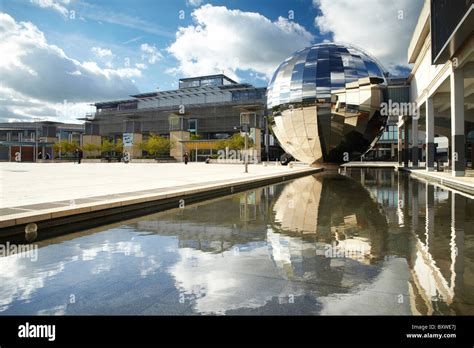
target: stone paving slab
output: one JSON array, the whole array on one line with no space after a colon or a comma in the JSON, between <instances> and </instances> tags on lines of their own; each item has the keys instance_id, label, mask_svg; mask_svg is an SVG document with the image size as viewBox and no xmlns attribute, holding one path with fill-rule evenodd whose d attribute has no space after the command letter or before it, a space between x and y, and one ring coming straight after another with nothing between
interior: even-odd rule
<instances>
[{"instance_id":1,"label":"stone paving slab","mask_svg":"<svg viewBox=\"0 0 474 348\"><path fill-rule=\"evenodd\" d=\"M33 204L60 201L67 201L113 194L126 194L133 192L155 190L187 185L190 187L207 182L245 178L254 178L265 175L290 173L305 167L292 167L272 164L267 166L261 165L249 165L249 174L243 174L243 165L233 164L218 164L190 163L186 166L182 163L85 163L81 164L67 163L25 163L3 162L0 165L0 208L8 208Z\"/></svg>"},{"instance_id":2,"label":"stone paving slab","mask_svg":"<svg viewBox=\"0 0 474 348\"><path fill-rule=\"evenodd\" d=\"M395 168L409 172L416 177L421 178L444 185L450 188L455 189L470 195L474 195L474 170L466 169L466 175L462 177L453 177L451 171L445 171L441 172L435 171L428 171L423 167L424 163L420 161L420 166L416 168L399 166L397 162L361 162L353 161L355 162L350 162L340 165L344 168Z\"/></svg>"},{"instance_id":3,"label":"stone paving slab","mask_svg":"<svg viewBox=\"0 0 474 348\"><path fill-rule=\"evenodd\" d=\"M381 162L383 161L378 162L374 161L375 162L361 161L352 161L354 162L350 162L342 164L341 167L345 167L349 168L353 167L354 168L360 167L369 168L394 168L398 167L398 162Z\"/></svg>"},{"instance_id":4,"label":"stone paving slab","mask_svg":"<svg viewBox=\"0 0 474 348\"><path fill-rule=\"evenodd\" d=\"M158 201L179 196L193 195L240 184L263 181L268 179L281 178L314 173L319 169L305 166L298 167L250 165L248 174L243 174L243 166L231 165L218 165L194 164L186 166L182 164L94 164L83 165L71 164L46 164L1 163L0 167L2 178L1 185L0 228L4 228L28 223L48 220L147 202ZM24 172L29 174L21 180L32 180L32 184L20 183L19 177L8 173L18 173L18 171L8 169L20 167L26 164ZM40 196L37 191L43 191L46 185L51 192ZM147 181L152 173L159 178L155 181ZM96 179L91 183L90 173L96 173ZM115 177L109 176L109 170L114 170ZM63 195L65 190L70 199L65 200ZM77 184L82 183L84 189ZM142 189L148 185L149 189ZM94 187L93 191L88 188Z\"/></svg>"}]
</instances>

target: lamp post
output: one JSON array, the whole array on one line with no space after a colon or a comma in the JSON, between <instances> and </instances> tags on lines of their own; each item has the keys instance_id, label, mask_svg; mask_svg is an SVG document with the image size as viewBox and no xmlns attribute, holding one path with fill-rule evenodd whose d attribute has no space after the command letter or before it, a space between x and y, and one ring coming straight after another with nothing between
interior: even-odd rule
<instances>
[{"instance_id":1,"label":"lamp post","mask_svg":"<svg viewBox=\"0 0 474 348\"><path fill-rule=\"evenodd\" d=\"M243 112L241 113L240 114L240 125L241 131L245 132L244 133L245 145L244 144L245 150L244 163L245 173L248 173L248 133L250 129L250 116L253 116L255 120L256 113L254 112Z\"/></svg>"},{"instance_id":2,"label":"lamp post","mask_svg":"<svg viewBox=\"0 0 474 348\"><path fill-rule=\"evenodd\" d=\"M37 164L38 160L38 125L39 119L35 118L34 121L35 119L35 161Z\"/></svg>"},{"instance_id":3,"label":"lamp post","mask_svg":"<svg viewBox=\"0 0 474 348\"><path fill-rule=\"evenodd\" d=\"M247 131L245 131L244 140L245 138L245 156L244 161L245 173L248 173L248 146L247 135Z\"/></svg>"}]
</instances>

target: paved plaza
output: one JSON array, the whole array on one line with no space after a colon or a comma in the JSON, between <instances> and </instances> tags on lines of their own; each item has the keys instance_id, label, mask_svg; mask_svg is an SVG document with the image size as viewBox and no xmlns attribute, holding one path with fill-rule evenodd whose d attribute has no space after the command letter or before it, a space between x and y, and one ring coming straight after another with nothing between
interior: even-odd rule
<instances>
[{"instance_id":1,"label":"paved plaza","mask_svg":"<svg viewBox=\"0 0 474 348\"><path fill-rule=\"evenodd\" d=\"M0 163L1 193L0 208L12 207L56 201L86 198L110 194L115 194L163 188L172 188L196 183L196 187L203 184L224 180L255 179L277 174L292 173L307 167L291 167L272 164L267 166L261 165L249 165L249 173L244 173L244 166L237 164L218 164L190 163L186 166L182 163L165 163L161 164L151 163L140 164L128 163L84 163L80 164L68 163L23 163L6 162Z\"/></svg>"}]
</instances>

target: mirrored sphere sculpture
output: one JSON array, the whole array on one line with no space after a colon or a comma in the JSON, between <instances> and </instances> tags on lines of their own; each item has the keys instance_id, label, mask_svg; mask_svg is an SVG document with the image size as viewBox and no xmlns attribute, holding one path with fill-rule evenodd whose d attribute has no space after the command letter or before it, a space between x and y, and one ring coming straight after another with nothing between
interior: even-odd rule
<instances>
[{"instance_id":1,"label":"mirrored sphere sculpture","mask_svg":"<svg viewBox=\"0 0 474 348\"><path fill-rule=\"evenodd\" d=\"M357 159L371 148L382 134L386 123L386 117L380 114L380 104L386 100L387 84L383 68L376 60L358 48L346 44L325 43L313 45L296 52L288 58L278 67L268 87L267 102L273 132L284 150L298 160L308 163L321 162L333 162L337 163Z\"/></svg>"}]
</instances>

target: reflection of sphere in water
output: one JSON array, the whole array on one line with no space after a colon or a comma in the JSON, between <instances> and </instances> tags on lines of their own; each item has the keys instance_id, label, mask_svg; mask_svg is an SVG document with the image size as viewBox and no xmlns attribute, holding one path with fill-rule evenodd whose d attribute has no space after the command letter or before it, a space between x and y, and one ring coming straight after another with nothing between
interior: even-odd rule
<instances>
[{"instance_id":1,"label":"reflection of sphere in water","mask_svg":"<svg viewBox=\"0 0 474 348\"><path fill-rule=\"evenodd\" d=\"M290 233L299 232L305 234L315 234L318 220L318 210L322 187L322 181L312 176L307 176L293 181L285 185L283 190L279 197L274 204L275 220L281 229Z\"/></svg>"},{"instance_id":2,"label":"reflection of sphere in water","mask_svg":"<svg viewBox=\"0 0 474 348\"><path fill-rule=\"evenodd\" d=\"M317 255L341 255L364 262L368 262L373 258L379 257L384 246L383 241L386 222L369 194L357 181L335 174L328 174L322 173L297 179L285 185L273 206L274 216L273 230L288 236L298 236L314 245Z\"/></svg>"},{"instance_id":3,"label":"reflection of sphere in water","mask_svg":"<svg viewBox=\"0 0 474 348\"><path fill-rule=\"evenodd\" d=\"M383 131L387 118L380 115L380 105L385 99L386 88L387 84L382 66L374 59L360 49L344 44L324 43L305 48L296 52L282 63L276 71L268 87L267 105L273 116L273 130L284 150L300 161L311 163L316 162L340 162L354 159L367 151L376 142Z\"/></svg>"}]
</instances>

